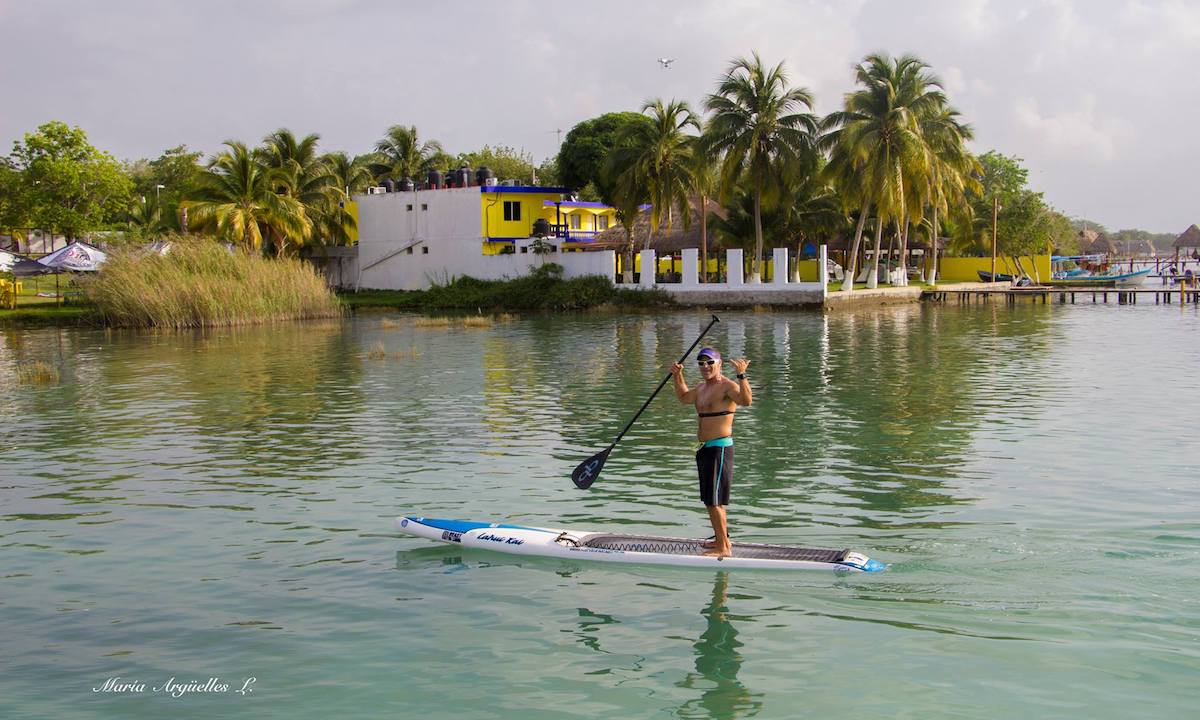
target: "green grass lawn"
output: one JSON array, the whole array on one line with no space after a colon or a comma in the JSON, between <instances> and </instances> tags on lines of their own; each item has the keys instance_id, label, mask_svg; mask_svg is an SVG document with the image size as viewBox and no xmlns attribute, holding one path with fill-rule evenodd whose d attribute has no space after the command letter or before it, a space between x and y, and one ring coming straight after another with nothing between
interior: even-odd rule
<instances>
[{"instance_id":1,"label":"green grass lawn","mask_svg":"<svg viewBox=\"0 0 1200 720\"><path fill-rule=\"evenodd\" d=\"M63 278L59 279L58 292L68 297L61 299L55 296L55 282L53 276L41 276L20 279L21 291L16 297L15 308L0 308L0 323L11 324L83 324L89 322L94 311L91 306L80 301L77 291L70 281Z\"/></svg>"}]
</instances>

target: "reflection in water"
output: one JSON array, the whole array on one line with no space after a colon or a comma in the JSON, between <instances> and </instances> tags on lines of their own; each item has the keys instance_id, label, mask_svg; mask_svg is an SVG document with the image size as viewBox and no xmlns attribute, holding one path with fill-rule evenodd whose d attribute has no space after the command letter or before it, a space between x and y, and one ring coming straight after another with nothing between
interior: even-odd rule
<instances>
[{"instance_id":1,"label":"reflection in water","mask_svg":"<svg viewBox=\"0 0 1200 720\"><path fill-rule=\"evenodd\" d=\"M752 692L737 679L744 659L739 651L743 644L738 639L738 632L728 618L727 596L728 572L720 572L715 575L711 601L701 613L707 620L707 628L694 645L695 655L695 672L690 673L676 686L689 689L703 688L700 696L689 701L679 708L678 716L686 718L710 718L723 720L728 718L749 717L756 715L762 707L762 694Z\"/></svg>"}]
</instances>

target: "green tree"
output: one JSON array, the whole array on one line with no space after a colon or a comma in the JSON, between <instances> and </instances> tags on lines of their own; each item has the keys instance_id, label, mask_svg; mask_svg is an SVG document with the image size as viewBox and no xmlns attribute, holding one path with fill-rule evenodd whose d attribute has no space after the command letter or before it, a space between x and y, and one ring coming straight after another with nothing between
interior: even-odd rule
<instances>
[{"instance_id":1,"label":"green tree","mask_svg":"<svg viewBox=\"0 0 1200 720\"><path fill-rule=\"evenodd\" d=\"M997 254L1013 256L1048 252L1059 242L1065 242L1062 237L1064 226L1056 218L1057 213L1045 203L1043 194L1028 188L1028 172L1019 158L990 151L978 157L981 170L977 179L979 185L968 194L975 220L973 224L965 226L963 234L954 239L954 246L959 253L990 256L992 245L992 211L994 200L999 206L996 225Z\"/></svg>"},{"instance_id":2,"label":"green tree","mask_svg":"<svg viewBox=\"0 0 1200 720\"><path fill-rule=\"evenodd\" d=\"M633 123L626 125L619 133L616 146L607 158L608 174L615 178L616 194L627 197L643 190L650 202L650 231L646 240L647 248L665 218L667 229L672 228L674 211L678 210L686 228L690 223L689 196L694 186L691 154L696 136L688 134L689 129L699 132L701 123L686 102L672 101L666 105L659 99L645 103L642 111L650 113L651 124Z\"/></svg>"},{"instance_id":3,"label":"green tree","mask_svg":"<svg viewBox=\"0 0 1200 720\"><path fill-rule=\"evenodd\" d=\"M26 219L32 226L52 229L73 239L83 232L98 229L122 219L129 201L132 184L122 167L111 155L92 146L83 130L57 121L42 124L35 133L27 133L22 141L15 141L10 159L11 168L20 174L21 200L26 206Z\"/></svg>"},{"instance_id":4,"label":"green tree","mask_svg":"<svg viewBox=\"0 0 1200 720\"><path fill-rule=\"evenodd\" d=\"M526 185L533 184L535 170L530 157L508 146L486 146L477 151L461 154L456 158L455 167L466 166L470 168L485 166L492 170L498 180L515 179ZM544 182L539 175L539 182Z\"/></svg>"},{"instance_id":5,"label":"green tree","mask_svg":"<svg viewBox=\"0 0 1200 720\"><path fill-rule=\"evenodd\" d=\"M616 146L625 126L632 124L648 126L652 121L644 115L634 112L614 112L581 122L573 127L566 135L557 157L559 181L563 186L577 190L586 198L592 197L608 204L615 204L613 196L615 178L606 172L607 157ZM584 191L589 185L594 189L594 196Z\"/></svg>"},{"instance_id":6,"label":"green tree","mask_svg":"<svg viewBox=\"0 0 1200 720\"><path fill-rule=\"evenodd\" d=\"M267 168L276 193L298 200L309 222L308 232L298 235L290 234L281 226L272 226L272 239L277 254L284 255L290 247L299 247L314 239L323 244L329 242L328 233L333 232L351 217L344 208L344 193L337 186L337 180L317 150L319 135L313 133L298 139L290 130L281 128L266 137L258 156Z\"/></svg>"},{"instance_id":7,"label":"green tree","mask_svg":"<svg viewBox=\"0 0 1200 720\"><path fill-rule=\"evenodd\" d=\"M333 178L334 185L340 190L347 199L356 194L360 194L373 184L373 178L370 171L370 161L369 156L357 156L353 158L343 151L338 151L325 154L322 158Z\"/></svg>"},{"instance_id":8,"label":"green tree","mask_svg":"<svg viewBox=\"0 0 1200 720\"><path fill-rule=\"evenodd\" d=\"M857 66L855 75L859 88L846 96L843 110L830 115L826 123L833 128L829 141L834 147L835 175L844 181L860 183L862 211L859 225L861 229L868 208L872 208L877 219L872 270L868 276L868 287L876 287L883 229L885 224L895 224L898 234L910 219L921 220L930 159L921 125L922 120L934 115L947 104L940 83L919 58L909 55L894 59L886 54L871 54ZM848 275L844 289L852 289L852 276ZM861 235L857 235L854 247L855 254Z\"/></svg>"},{"instance_id":9,"label":"green tree","mask_svg":"<svg viewBox=\"0 0 1200 720\"><path fill-rule=\"evenodd\" d=\"M432 169L447 169L451 161L437 140L421 142L415 126L394 125L387 130L384 137L376 143L376 158L370 167L374 176L380 183L385 179L399 180L407 178L419 181L424 173Z\"/></svg>"},{"instance_id":10,"label":"green tree","mask_svg":"<svg viewBox=\"0 0 1200 720\"><path fill-rule=\"evenodd\" d=\"M192 198L182 203L189 211L189 222L214 233L218 238L238 244L248 250L261 251L263 244L263 229L276 229L282 236L305 237L311 233L312 224L300 202L296 198L276 193L272 173L255 158L253 152L241 142L226 141L227 149L215 157Z\"/></svg>"},{"instance_id":11,"label":"green tree","mask_svg":"<svg viewBox=\"0 0 1200 720\"><path fill-rule=\"evenodd\" d=\"M693 190L699 201L699 217L701 225L701 245L700 252L701 282L708 282L708 255L709 243L708 220L708 202L718 194L718 175L719 159L713 151L704 134L702 129L701 135L692 139L690 151L688 154Z\"/></svg>"},{"instance_id":12,"label":"green tree","mask_svg":"<svg viewBox=\"0 0 1200 720\"><path fill-rule=\"evenodd\" d=\"M750 282L760 282L763 247L762 218L764 194L768 192L770 180L778 171L773 166L778 163L784 166L803 162L805 155L810 153L819 131L819 122L811 112L813 101L811 93L805 88L789 88L783 63L767 68L756 53L750 59L742 58L733 61L714 94L708 96L704 106L712 113L705 134L714 151L724 155L721 174L723 189L732 189L742 173L748 173L754 197L755 251Z\"/></svg>"},{"instance_id":13,"label":"green tree","mask_svg":"<svg viewBox=\"0 0 1200 720\"><path fill-rule=\"evenodd\" d=\"M543 186L555 187L561 185L557 156L547 158L536 168L537 180L537 184Z\"/></svg>"},{"instance_id":14,"label":"green tree","mask_svg":"<svg viewBox=\"0 0 1200 720\"><path fill-rule=\"evenodd\" d=\"M967 193L978 190L977 176L982 166L967 149L965 143L973 138L973 131L970 126L959 121L960 114L952 108L946 106L922 120L921 128L930 156L927 179L928 185L926 196L931 213L929 232L929 244L932 260L927 282L936 283L939 228L939 214L943 217L952 210L970 212Z\"/></svg>"},{"instance_id":15,"label":"green tree","mask_svg":"<svg viewBox=\"0 0 1200 720\"><path fill-rule=\"evenodd\" d=\"M0 228L7 229L25 228L29 226L25 189L22 175L4 158L0 158Z\"/></svg>"},{"instance_id":16,"label":"green tree","mask_svg":"<svg viewBox=\"0 0 1200 720\"><path fill-rule=\"evenodd\" d=\"M127 222L126 237L128 241L140 242L152 239L166 234L172 231L176 225L164 211L164 204L162 200L152 196L140 196L132 202L127 214Z\"/></svg>"},{"instance_id":17,"label":"green tree","mask_svg":"<svg viewBox=\"0 0 1200 720\"><path fill-rule=\"evenodd\" d=\"M138 160L128 165L127 171L133 183L132 198L129 214L132 230L151 236L160 232L180 230L178 209L180 201L195 189L204 173L204 167L200 162L203 153L189 150L186 145L180 145L166 150L155 160Z\"/></svg>"}]
</instances>

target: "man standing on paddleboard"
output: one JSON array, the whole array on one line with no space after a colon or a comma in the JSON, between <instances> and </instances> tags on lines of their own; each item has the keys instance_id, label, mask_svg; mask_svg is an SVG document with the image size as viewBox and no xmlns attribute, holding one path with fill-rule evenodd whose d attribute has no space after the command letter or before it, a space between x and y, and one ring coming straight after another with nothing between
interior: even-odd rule
<instances>
[{"instance_id":1,"label":"man standing on paddleboard","mask_svg":"<svg viewBox=\"0 0 1200 720\"><path fill-rule=\"evenodd\" d=\"M694 388L689 389L683 377L683 365L676 362L672 366L675 393L680 402L694 405L698 414L699 425L697 437L702 444L696 454L701 499L707 509L714 532L708 555L729 556L732 549L728 533L725 507L728 503L733 470L733 423L737 405L750 406L752 402L751 388L745 374L749 361L743 358L731 361L737 373L736 382L723 376L721 356L715 348L705 347L697 355L702 382Z\"/></svg>"}]
</instances>

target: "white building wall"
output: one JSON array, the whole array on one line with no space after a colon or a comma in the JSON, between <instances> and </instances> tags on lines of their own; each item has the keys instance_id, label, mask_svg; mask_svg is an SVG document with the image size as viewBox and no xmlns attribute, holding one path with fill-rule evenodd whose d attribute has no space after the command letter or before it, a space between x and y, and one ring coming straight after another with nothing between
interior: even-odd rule
<instances>
[{"instance_id":1,"label":"white building wall","mask_svg":"<svg viewBox=\"0 0 1200 720\"><path fill-rule=\"evenodd\" d=\"M358 289L420 290L464 276L486 279L514 278L527 274L531 268L550 261L562 265L565 277L599 275L612 279L615 273L615 254L611 251L575 253L483 255L481 191L478 187L470 187L355 196L359 214ZM555 246L560 241L549 239Z\"/></svg>"}]
</instances>

